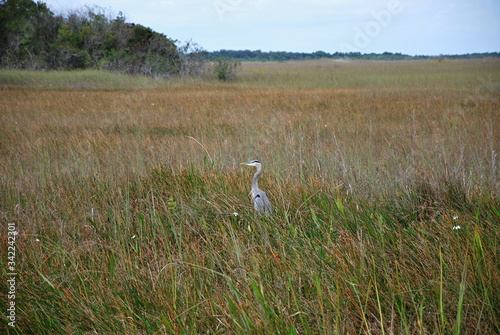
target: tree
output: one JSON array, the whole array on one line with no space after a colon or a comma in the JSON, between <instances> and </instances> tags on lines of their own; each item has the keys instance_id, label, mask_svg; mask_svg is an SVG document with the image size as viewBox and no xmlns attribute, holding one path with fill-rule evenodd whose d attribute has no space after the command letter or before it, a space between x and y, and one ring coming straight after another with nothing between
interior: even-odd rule
<instances>
[{"instance_id":1,"label":"tree","mask_svg":"<svg viewBox=\"0 0 500 335\"><path fill-rule=\"evenodd\" d=\"M139 25L131 24L132 35L128 42L129 53L132 67L128 72L150 75L175 73L178 68L179 56L175 43L164 35L153 31L149 28Z\"/></svg>"},{"instance_id":2,"label":"tree","mask_svg":"<svg viewBox=\"0 0 500 335\"><path fill-rule=\"evenodd\" d=\"M42 54L47 51L47 46L54 37L54 33L57 29L58 23L53 14L44 3L30 0L0 0L0 62L10 67L39 67L37 55Z\"/></svg>"},{"instance_id":3,"label":"tree","mask_svg":"<svg viewBox=\"0 0 500 335\"><path fill-rule=\"evenodd\" d=\"M179 73L183 76L195 76L200 77L205 70L207 61L207 52L199 45L191 40L189 40L179 47L178 47L180 59L179 66Z\"/></svg>"},{"instance_id":4,"label":"tree","mask_svg":"<svg viewBox=\"0 0 500 335\"><path fill-rule=\"evenodd\" d=\"M44 3L30 0L0 0L0 65L5 68L83 69L94 68L155 76L163 76L178 73L180 66L180 56L174 41L161 34L139 24L127 23L121 12L115 19L102 8L95 6L73 11L66 15L54 15Z\"/></svg>"}]
</instances>

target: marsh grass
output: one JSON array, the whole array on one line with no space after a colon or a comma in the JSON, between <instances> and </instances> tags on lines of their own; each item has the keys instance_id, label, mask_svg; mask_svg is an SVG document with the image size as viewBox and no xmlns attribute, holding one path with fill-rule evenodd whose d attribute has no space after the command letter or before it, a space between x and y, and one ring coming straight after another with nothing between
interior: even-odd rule
<instances>
[{"instance_id":1,"label":"marsh grass","mask_svg":"<svg viewBox=\"0 0 500 335\"><path fill-rule=\"evenodd\" d=\"M499 145L499 63L495 60L484 61L345 63L327 61L287 63L244 63L240 77L233 82L171 80L163 81L94 72L64 73L1 72L1 208L2 222L14 222L20 231L16 241L18 274L17 325L10 333L115 333L356 334L483 334L499 332L499 228L500 212L497 156ZM265 190L276 209L273 217L256 217L248 196L253 170L240 168L239 162L258 158L265 164L259 187ZM1 255L6 255L6 239L3 233Z\"/></svg>"}]
</instances>

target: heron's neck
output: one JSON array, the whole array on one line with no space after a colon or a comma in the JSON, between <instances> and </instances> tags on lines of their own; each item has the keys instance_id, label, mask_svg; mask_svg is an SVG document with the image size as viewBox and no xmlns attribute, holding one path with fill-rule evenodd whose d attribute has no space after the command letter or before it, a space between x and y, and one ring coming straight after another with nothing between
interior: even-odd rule
<instances>
[{"instance_id":1,"label":"heron's neck","mask_svg":"<svg viewBox=\"0 0 500 335\"><path fill-rule=\"evenodd\" d=\"M258 188L258 178L260 175L262 171L262 170L261 166L257 166L257 170L253 177L252 186L252 191L256 191Z\"/></svg>"}]
</instances>

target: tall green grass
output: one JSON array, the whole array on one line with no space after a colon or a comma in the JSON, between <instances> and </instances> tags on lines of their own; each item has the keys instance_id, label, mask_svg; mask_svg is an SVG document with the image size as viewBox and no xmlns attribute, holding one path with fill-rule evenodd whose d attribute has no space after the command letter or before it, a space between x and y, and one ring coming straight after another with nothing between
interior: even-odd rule
<instances>
[{"instance_id":1,"label":"tall green grass","mask_svg":"<svg viewBox=\"0 0 500 335\"><path fill-rule=\"evenodd\" d=\"M491 334L500 332L498 310L500 217L498 151L500 145L498 83L500 79L498 60L481 61L358 63L316 62L245 64L236 82L186 81L159 81L130 77L106 84L76 85L69 73L46 74L25 72L1 90L0 201L2 222L14 222L20 231L16 241L18 279L16 328L4 327L10 333L60 333L191 334L206 333L265 334ZM268 217L256 216L248 196L253 171L238 164L249 159L261 159L265 168L260 183L274 205L275 213ZM82 72L89 82L100 83L107 73ZM1 256L7 255L7 238L2 234ZM1 71L0 78L18 74Z\"/></svg>"},{"instance_id":2,"label":"tall green grass","mask_svg":"<svg viewBox=\"0 0 500 335\"><path fill-rule=\"evenodd\" d=\"M50 71L9 70L0 70L0 89L22 88L37 89L62 90L66 89L77 90L132 90L161 87L167 87L173 85L196 83L201 82L196 78L171 76L173 77L158 77L142 76L95 70ZM205 81L209 83L216 80L206 75Z\"/></svg>"}]
</instances>

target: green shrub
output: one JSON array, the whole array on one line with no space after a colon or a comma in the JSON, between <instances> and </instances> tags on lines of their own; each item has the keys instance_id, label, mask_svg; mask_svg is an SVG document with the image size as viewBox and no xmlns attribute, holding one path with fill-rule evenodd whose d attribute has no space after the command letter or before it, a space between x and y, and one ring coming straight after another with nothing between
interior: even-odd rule
<instances>
[{"instance_id":1,"label":"green shrub","mask_svg":"<svg viewBox=\"0 0 500 335\"><path fill-rule=\"evenodd\" d=\"M237 72L238 68L241 66L241 62L239 61L228 58L220 58L217 62L214 69L214 72L217 78L222 81L229 81L235 79Z\"/></svg>"}]
</instances>

